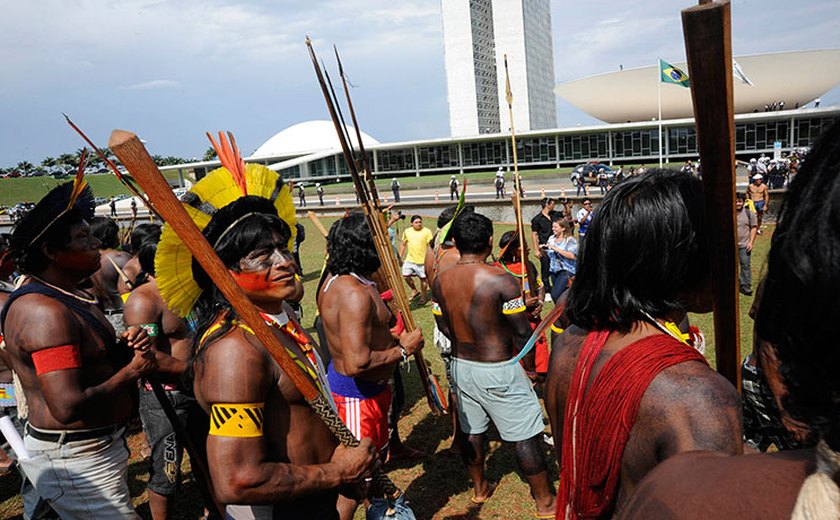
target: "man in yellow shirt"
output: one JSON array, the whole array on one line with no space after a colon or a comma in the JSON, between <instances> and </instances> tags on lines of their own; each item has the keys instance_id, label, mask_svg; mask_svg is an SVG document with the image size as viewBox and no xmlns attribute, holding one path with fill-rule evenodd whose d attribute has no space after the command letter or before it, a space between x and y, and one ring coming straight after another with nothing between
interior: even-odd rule
<instances>
[{"instance_id":1,"label":"man in yellow shirt","mask_svg":"<svg viewBox=\"0 0 840 520\"><path fill-rule=\"evenodd\" d=\"M424 266L426 251L433 238L432 232L423 225L422 217L414 214L411 218L411 227L404 230L399 253L401 258L405 258L402 269L402 274L413 293L409 299L412 300L422 293L422 301L426 302L426 276ZM413 280L414 275L420 279L420 292L419 294ZM404 256L407 248L408 254Z\"/></svg>"}]
</instances>

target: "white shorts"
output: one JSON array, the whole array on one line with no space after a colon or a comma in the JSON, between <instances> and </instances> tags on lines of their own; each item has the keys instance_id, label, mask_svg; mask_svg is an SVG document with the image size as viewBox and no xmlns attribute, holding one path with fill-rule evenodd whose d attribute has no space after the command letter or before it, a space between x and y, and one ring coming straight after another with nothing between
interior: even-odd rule
<instances>
[{"instance_id":1,"label":"white shorts","mask_svg":"<svg viewBox=\"0 0 840 520\"><path fill-rule=\"evenodd\" d=\"M405 277L413 276L417 276L422 279L425 279L426 277L424 265L405 261L402 267L402 275Z\"/></svg>"}]
</instances>

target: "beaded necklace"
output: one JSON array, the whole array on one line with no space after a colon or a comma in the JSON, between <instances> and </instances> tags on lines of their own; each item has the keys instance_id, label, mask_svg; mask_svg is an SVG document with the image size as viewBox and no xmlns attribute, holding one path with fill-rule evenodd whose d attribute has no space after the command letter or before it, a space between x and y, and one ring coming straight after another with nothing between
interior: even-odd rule
<instances>
[{"instance_id":1,"label":"beaded necklace","mask_svg":"<svg viewBox=\"0 0 840 520\"><path fill-rule=\"evenodd\" d=\"M31 279L64 295L86 304L91 305L98 305L100 301L96 297L84 291L79 290L85 293L86 296L82 296L69 291L67 291L40 278L30 274Z\"/></svg>"}]
</instances>

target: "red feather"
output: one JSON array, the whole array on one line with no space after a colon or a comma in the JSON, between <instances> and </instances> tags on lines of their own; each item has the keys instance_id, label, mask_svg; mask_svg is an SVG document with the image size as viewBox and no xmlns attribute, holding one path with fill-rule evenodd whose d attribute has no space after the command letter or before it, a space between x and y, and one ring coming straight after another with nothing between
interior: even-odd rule
<instances>
[{"instance_id":1,"label":"red feather","mask_svg":"<svg viewBox=\"0 0 840 520\"><path fill-rule=\"evenodd\" d=\"M247 194L247 183L245 173L245 163L237 147L232 133L228 131L229 141L226 139L224 134L220 130L218 145L209 132L206 133L223 167L228 170L237 186L241 189L243 196Z\"/></svg>"}]
</instances>

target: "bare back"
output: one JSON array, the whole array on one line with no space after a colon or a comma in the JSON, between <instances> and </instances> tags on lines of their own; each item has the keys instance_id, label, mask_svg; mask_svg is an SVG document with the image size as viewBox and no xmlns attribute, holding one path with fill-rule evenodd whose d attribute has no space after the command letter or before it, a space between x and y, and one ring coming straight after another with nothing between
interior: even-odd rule
<instances>
[{"instance_id":1,"label":"bare back","mask_svg":"<svg viewBox=\"0 0 840 520\"><path fill-rule=\"evenodd\" d=\"M370 353L389 349L396 344L390 329L393 319L393 315L383 301L375 285L363 283L352 275L342 275L328 280L323 285L318 296L318 306L326 334L327 341L335 370L341 374L359 378L374 383L382 383L392 376L396 363L389 363L369 368Z\"/></svg>"},{"instance_id":2,"label":"bare back","mask_svg":"<svg viewBox=\"0 0 840 520\"><path fill-rule=\"evenodd\" d=\"M685 362L663 370L651 382L640 402L637 416L621 458L621 471L615 510L620 509L639 481L658 464L677 453L694 450L711 450L733 455L742 453L740 400L733 386L706 365L698 362ZM587 332L573 325L564 333L556 337L553 344L545 400L554 436L558 462L562 457L563 433L563 420L569 387L575 367L586 337ZM636 327L628 334L613 333L595 360L589 385L613 355L623 348L643 338L661 332L646 323Z\"/></svg>"},{"instance_id":3,"label":"bare back","mask_svg":"<svg viewBox=\"0 0 840 520\"><path fill-rule=\"evenodd\" d=\"M520 290L515 280L499 268L482 263L456 264L438 275L433 285L433 295L441 308L442 316L438 328L452 340L453 356L462 359L485 362L495 362L510 359L530 335L531 329L525 312L507 314L503 312L503 304L520 297Z\"/></svg>"}]
</instances>

